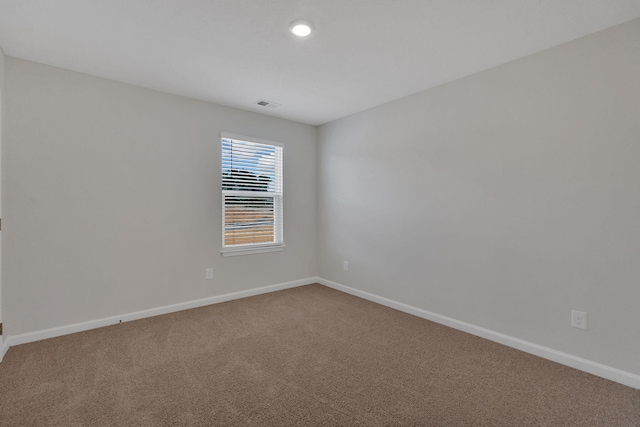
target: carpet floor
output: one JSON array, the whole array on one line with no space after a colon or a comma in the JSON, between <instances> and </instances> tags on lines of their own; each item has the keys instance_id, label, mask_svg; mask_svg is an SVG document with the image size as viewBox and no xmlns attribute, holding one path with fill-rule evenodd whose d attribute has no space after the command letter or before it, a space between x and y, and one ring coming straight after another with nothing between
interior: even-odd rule
<instances>
[{"instance_id":1,"label":"carpet floor","mask_svg":"<svg viewBox=\"0 0 640 427\"><path fill-rule=\"evenodd\" d=\"M318 285L311 285L141 320L12 347L0 365L0 426L499 426L640 426L640 391Z\"/></svg>"}]
</instances>

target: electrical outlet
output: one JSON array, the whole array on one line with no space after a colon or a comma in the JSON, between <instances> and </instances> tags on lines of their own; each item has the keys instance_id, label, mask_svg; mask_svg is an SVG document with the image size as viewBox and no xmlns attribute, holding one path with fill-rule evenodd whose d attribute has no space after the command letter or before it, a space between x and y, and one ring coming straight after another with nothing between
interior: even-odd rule
<instances>
[{"instance_id":1,"label":"electrical outlet","mask_svg":"<svg viewBox=\"0 0 640 427\"><path fill-rule=\"evenodd\" d=\"M571 326L577 328L583 329L587 329L587 314L588 313L579 311L573 310L571 312Z\"/></svg>"},{"instance_id":2,"label":"electrical outlet","mask_svg":"<svg viewBox=\"0 0 640 427\"><path fill-rule=\"evenodd\" d=\"M213 268L207 268L206 271L205 276L206 280L209 280L213 279Z\"/></svg>"},{"instance_id":3,"label":"electrical outlet","mask_svg":"<svg viewBox=\"0 0 640 427\"><path fill-rule=\"evenodd\" d=\"M346 261L343 261L343 269L344 271L348 271L349 269L349 265L348 261L344 260Z\"/></svg>"}]
</instances>

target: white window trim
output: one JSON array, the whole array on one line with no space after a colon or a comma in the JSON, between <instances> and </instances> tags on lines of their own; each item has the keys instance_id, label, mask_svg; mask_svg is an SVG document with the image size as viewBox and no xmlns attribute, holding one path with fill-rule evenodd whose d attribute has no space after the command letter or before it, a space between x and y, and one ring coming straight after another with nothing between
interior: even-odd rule
<instances>
[{"instance_id":1,"label":"white window trim","mask_svg":"<svg viewBox=\"0 0 640 427\"><path fill-rule=\"evenodd\" d=\"M222 247L221 252L223 257L264 253L270 252L283 251L287 246L283 243L276 244L272 243L265 243L263 244L257 244L234 247ZM284 148L284 143L243 135L224 132L221 132L221 138L230 139L234 139L276 146ZM223 208L225 203L224 194L221 188L220 189L221 198ZM224 234L225 220L223 213L221 221L223 233ZM222 176L222 171L220 170L219 176ZM224 246L224 235L222 239L223 244ZM283 186L284 184L284 176L283 178ZM221 168L223 166L219 163ZM284 221L282 225L284 228ZM284 210L284 205L282 207Z\"/></svg>"},{"instance_id":2,"label":"white window trim","mask_svg":"<svg viewBox=\"0 0 640 427\"><path fill-rule=\"evenodd\" d=\"M265 245L263 246L255 245L251 247L233 247L224 248L220 251L224 257L233 256L253 254L281 251L285 249L286 245L282 244L275 245L271 244L272 245Z\"/></svg>"},{"instance_id":3,"label":"white window trim","mask_svg":"<svg viewBox=\"0 0 640 427\"><path fill-rule=\"evenodd\" d=\"M221 138L230 139L242 140L243 141L252 142L282 147L286 146L283 143L254 137L243 135L223 132L221 134Z\"/></svg>"}]
</instances>

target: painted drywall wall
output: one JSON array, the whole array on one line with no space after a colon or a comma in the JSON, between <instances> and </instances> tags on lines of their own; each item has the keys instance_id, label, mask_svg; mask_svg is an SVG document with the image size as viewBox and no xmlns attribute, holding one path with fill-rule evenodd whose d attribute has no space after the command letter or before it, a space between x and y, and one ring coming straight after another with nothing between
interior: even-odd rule
<instances>
[{"instance_id":1,"label":"painted drywall wall","mask_svg":"<svg viewBox=\"0 0 640 427\"><path fill-rule=\"evenodd\" d=\"M322 278L508 335L640 375L640 164L640 20L635 20L434 89L419 93L319 127L318 145L319 271ZM588 312L588 331L570 327L570 309ZM343 260L349 261L349 271L343 271Z\"/></svg>"},{"instance_id":2,"label":"painted drywall wall","mask_svg":"<svg viewBox=\"0 0 640 427\"><path fill-rule=\"evenodd\" d=\"M317 275L316 236L316 127L148 90L87 75L8 57L3 175L2 179L6 227L3 279L5 328L10 336L305 278ZM285 251L222 258L221 250L220 132L226 132L284 142L284 234L286 247ZM205 268L214 268L214 280L205 280Z\"/></svg>"}]
</instances>

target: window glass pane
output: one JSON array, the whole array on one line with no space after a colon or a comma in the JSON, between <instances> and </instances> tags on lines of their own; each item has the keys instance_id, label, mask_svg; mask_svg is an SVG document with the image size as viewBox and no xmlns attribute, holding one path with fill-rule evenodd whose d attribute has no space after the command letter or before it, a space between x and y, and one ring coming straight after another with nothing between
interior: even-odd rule
<instances>
[{"instance_id":1,"label":"window glass pane","mask_svg":"<svg viewBox=\"0 0 640 427\"><path fill-rule=\"evenodd\" d=\"M266 243L274 243L274 238L275 222L274 201L274 197L258 197L252 198L233 196L225 196L225 239L226 245L232 245Z\"/></svg>"}]
</instances>

